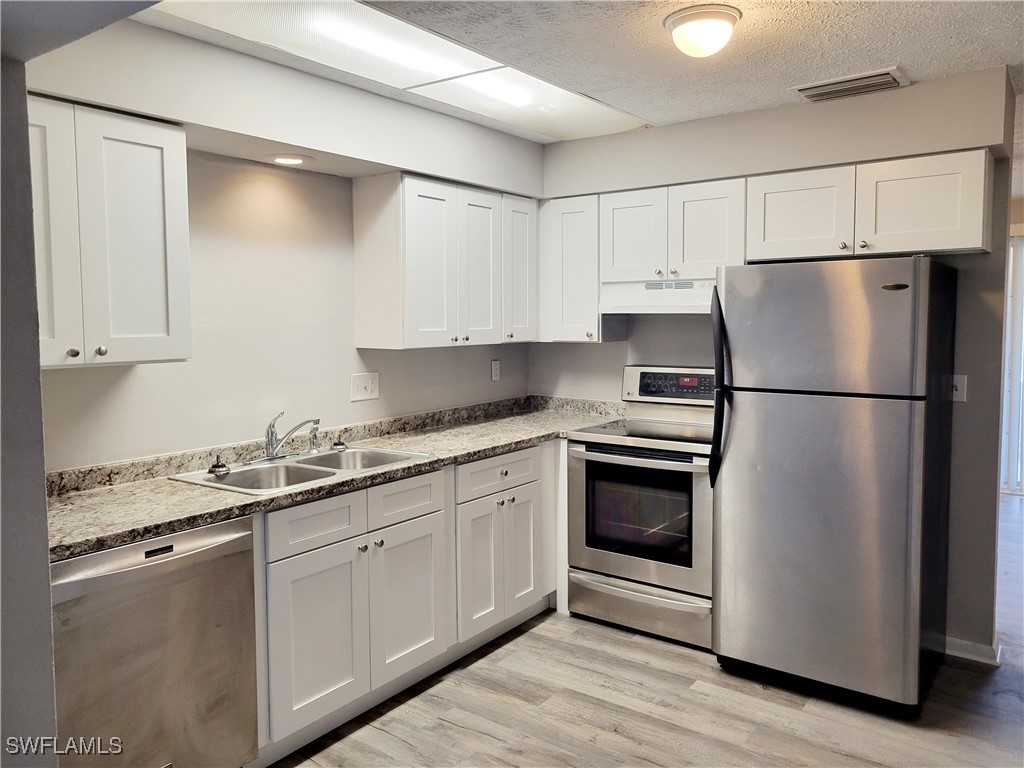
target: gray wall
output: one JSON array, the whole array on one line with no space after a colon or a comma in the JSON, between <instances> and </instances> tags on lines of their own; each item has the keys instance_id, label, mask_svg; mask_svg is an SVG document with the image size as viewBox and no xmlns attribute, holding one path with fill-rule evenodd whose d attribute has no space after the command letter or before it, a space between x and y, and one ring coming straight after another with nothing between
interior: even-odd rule
<instances>
[{"instance_id":1,"label":"gray wall","mask_svg":"<svg viewBox=\"0 0 1024 768\"><path fill-rule=\"evenodd\" d=\"M3 630L0 639L2 662L2 699L0 703L0 734L5 748L7 737L52 736L56 734L46 508L38 353L38 330L24 65L5 58L2 62L2 167L0 173L2 177L0 279L2 322L0 345L0 386L2 390L2 411L0 415L0 537L2 541L2 588ZM9 765L57 765L56 755L11 757L3 750L0 759Z\"/></svg>"}]
</instances>

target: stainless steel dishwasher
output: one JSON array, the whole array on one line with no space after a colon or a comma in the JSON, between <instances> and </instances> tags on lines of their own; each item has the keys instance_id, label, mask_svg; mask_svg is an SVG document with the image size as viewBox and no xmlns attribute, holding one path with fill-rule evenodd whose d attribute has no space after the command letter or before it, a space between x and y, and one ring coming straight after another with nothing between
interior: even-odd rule
<instances>
[{"instance_id":1,"label":"stainless steel dishwasher","mask_svg":"<svg viewBox=\"0 0 1024 768\"><path fill-rule=\"evenodd\" d=\"M252 520L246 517L58 562L51 565L58 741L62 749L73 739L76 748L60 757L61 766L111 766L199 768L241 766L257 757L257 717Z\"/></svg>"}]
</instances>

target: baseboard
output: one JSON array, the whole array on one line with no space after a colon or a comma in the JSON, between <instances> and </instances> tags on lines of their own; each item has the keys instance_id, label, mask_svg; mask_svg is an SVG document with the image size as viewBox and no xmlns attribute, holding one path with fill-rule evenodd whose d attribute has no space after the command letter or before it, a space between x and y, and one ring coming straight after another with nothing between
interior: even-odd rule
<instances>
[{"instance_id":1,"label":"baseboard","mask_svg":"<svg viewBox=\"0 0 1024 768\"><path fill-rule=\"evenodd\" d=\"M994 646L962 640L957 638L947 637L944 651L947 655L995 667L1000 666L1001 660L1002 646L998 644Z\"/></svg>"}]
</instances>

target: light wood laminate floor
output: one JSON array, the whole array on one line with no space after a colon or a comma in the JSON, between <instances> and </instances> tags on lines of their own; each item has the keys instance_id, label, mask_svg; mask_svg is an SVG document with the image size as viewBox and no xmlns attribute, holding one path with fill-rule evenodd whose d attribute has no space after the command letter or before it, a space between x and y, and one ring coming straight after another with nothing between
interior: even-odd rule
<instances>
[{"instance_id":1,"label":"light wood laminate floor","mask_svg":"<svg viewBox=\"0 0 1024 768\"><path fill-rule=\"evenodd\" d=\"M711 654L593 622L547 613L279 762L276 768L315 768L349 766L847 766L1024 766L1024 684L1022 556L1024 498L1004 496L1001 505L999 583L997 627L1004 648L1002 667L991 669L954 660L945 663L918 717L900 720L793 688L782 688L723 672Z\"/></svg>"}]
</instances>

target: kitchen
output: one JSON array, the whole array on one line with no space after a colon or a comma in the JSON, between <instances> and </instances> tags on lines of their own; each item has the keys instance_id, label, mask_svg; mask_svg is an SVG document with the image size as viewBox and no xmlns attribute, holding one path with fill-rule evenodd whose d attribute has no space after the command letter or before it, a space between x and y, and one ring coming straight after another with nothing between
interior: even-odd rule
<instances>
[{"instance_id":1,"label":"kitchen","mask_svg":"<svg viewBox=\"0 0 1024 768\"><path fill-rule=\"evenodd\" d=\"M332 426L536 393L617 402L623 364L667 359L712 364L707 316L633 315L628 341L588 345L538 344L500 348L501 380L489 381L493 348L357 352L349 340L354 320L348 312L352 262L330 258L333 253L351 253L352 222L335 212L352 208L351 186L334 176L287 173L216 154L191 154L189 172L195 349L193 364L44 372L48 469L84 466L257 438L267 419L284 409L290 424L313 416ZM969 73L877 97L877 112L860 99L789 110L768 114L749 113L623 135L548 146L543 156L534 145L431 114L423 115L417 145L410 144L390 102L130 22L130 33L111 27L91 44L119 51L118 61L132 63L113 73L110 57L57 51L75 60L75 73L35 74L29 65L29 87L140 113L165 116L241 134L267 119L265 104L289 104L289 110L309 118L287 128L293 144L537 197L556 197L961 149L1006 144L1006 85L1002 74ZM954 430L954 466L953 537L976 542L953 555L950 580L965 592L951 594L951 635L993 652L995 501L982 505L975 499L992 497L998 398L982 396L997 391L1003 264L995 246L991 255L954 257L962 268L957 369L970 375L972 398L965 424ZM337 396L337 383L362 370L381 372L381 399L356 406ZM380 109L382 118L369 128L351 124L348 113ZM751 134L753 125L765 137L758 144L736 147L727 136ZM262 275L244 292L229 290L239 273ZM967 126L948 119L950 104L974 118ZM323 135L320 123L348 126L345 136ZM1005 226L1006 201L996 200L994 227ZM996 166L996 190L1006 189L1007 161ZM289 280L298 262L313 273L313 280ZM516 159L487 165L478 159L503 152ZM282 140L284 127L267 125L265 135ZM841 130L848 145L840 149L829 136ZM227 100L196 98L203 93L232 94ZM471 162L462 151L466 145L481 148ZM339 334L324 339L323 327L340 328ZM623 157L622 167L608 167L610 157ZM225 380L223 369L248 372ZM926 136L909 126L932 125ZM419 381L416 390L399 383Z\"/></svg>"}]
</instances>

